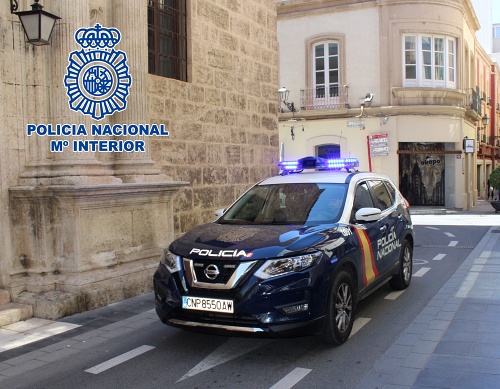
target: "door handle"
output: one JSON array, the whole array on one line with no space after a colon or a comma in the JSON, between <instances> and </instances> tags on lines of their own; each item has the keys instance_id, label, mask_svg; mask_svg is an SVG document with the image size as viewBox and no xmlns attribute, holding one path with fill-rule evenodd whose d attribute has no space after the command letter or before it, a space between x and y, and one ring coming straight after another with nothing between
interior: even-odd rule
<instances>
[{"instance_id":1,"label":"door handle","mask_svg":"<svg viewBox=\"0 0 500 389\"><path fill-rule=\"evenodd\" d=\"M387 228L387 226L382 226L381 228L380 226L380 231L383 232L385 232Z\"/></svg>"}]
</instances>

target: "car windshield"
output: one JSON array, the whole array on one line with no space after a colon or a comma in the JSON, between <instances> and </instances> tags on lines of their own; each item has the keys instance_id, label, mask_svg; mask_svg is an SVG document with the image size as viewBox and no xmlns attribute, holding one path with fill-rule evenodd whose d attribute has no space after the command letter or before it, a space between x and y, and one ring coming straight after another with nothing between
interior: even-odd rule
<instances>
[{"instance_id":1,"label":"car windshield","mask_svg":"<svg viewBox=\"0 0 500 389\"><path fill-rule=\"evenodd\" d=\"M328 224L337 222L342 212L347 188L347 184L286 183L286 184L256 185L243 195L217 222L222 224L269 225L297 224L302 225Z\"/></svg>"}]
</instances>

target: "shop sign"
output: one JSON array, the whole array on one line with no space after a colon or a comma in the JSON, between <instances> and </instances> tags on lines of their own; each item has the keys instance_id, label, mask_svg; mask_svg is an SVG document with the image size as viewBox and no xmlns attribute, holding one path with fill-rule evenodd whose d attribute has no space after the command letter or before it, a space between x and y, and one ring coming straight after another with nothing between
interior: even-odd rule
<instances>
[{"instance_id":1,"label":"shop sign","mask_svg":"<svg viewBox=\"0 0 500 389\"><path fill-rule=\"evenodd\" d=\"M370 149L370 156L372 157L381 156L385 156L389 155L388 140L388 134L386 133L384 134L380 134L372 135L368 136L368 140Z\"/></svg>"},{"instance_id":2,"label":"shop sign","mask_svg":"<svg viewBox=\"0 0 500 389\"><path fill-rule=\"evenodd\" d=\"M467 153L474 153L475 148L474 139L464 139L464 152Z\"/></svg>"}]
</instances>

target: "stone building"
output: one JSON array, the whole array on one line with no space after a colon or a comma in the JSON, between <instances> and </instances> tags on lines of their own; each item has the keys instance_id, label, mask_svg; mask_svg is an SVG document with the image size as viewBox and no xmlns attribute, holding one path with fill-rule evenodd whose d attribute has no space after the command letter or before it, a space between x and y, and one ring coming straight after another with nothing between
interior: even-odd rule
<instances>
[{"instance_id":1,"label":"stone building","mask_svg":"<svg viewBox=\"0 0 500 389\"><path fill-rule=\"evenodd\" d=\"M7 2L0 9L0 121L0 224L0 310L15 303L29 304L37 317L55 318L96 307L151 290L151 278L161 251L172 239L195 225L213 220L215 209L225 207L254 182L275 173L278 155L277 108L277 62L276 7L274 0L152 0L139 2L135 0L45 0L43 9L58 16L49 45L37 46L28 43L17 15L11 13ZM97 102L96 91L89 86L100 82L117 67L116 63L102 71L102 80L71 55L83 49L74 34L82 28L95 30L80 35L91 40L100 36L96 24L104 28L116 28L122 35L115 49L126 53L131 84L122 87L127 90L126 106L96 120L96 112L108 109L104 102ZM100 136L89 131L97 124L108 125L138 124L163 125L170 135L137 136L122 133ZM116 142L139 142L144 145L144 152L79 151L71 146L81 141ZM59 124L75 125L88 130L86 134L43 136L43 130ZM81 100L70 100L71 66L79 69L75 80L81 75ZM19 0L19 11L28 10L31 1ZM80 58L95 62L101 58L79 53ZM28 136L30 125L42 126ZM92 111L82 101L100 106ZM103 94L110 88L102 84Z\"/></svg>"},{"instance_id":2,"label":"stone building","mask_svg":"<svg viewBox=\"0 0 500 389\"><path fill-rule=\"evenodd\" d=\"M487 178L498 161L498 83L498 66L484 52L474 35L480 26L470 0L348 0L340 2L335 0L283 0L277 2L280 67L280 86L289 90L288 105L293 102L297 112L291 112L283 103L279 126L282 158L295 159L305 155L359 157L361 169L385 173L397 183L412 205L434 205L467 210L475 205L479 196L484 196Z\"/></svg>"}]
</instances>

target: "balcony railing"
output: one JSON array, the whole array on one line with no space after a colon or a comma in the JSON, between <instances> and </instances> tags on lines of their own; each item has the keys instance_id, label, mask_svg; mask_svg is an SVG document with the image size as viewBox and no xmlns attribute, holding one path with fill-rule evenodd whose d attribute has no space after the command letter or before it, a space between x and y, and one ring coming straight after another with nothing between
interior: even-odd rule
<instances>
[{"instance_id":1,"label":"balcony railing","mask_svg":"<svg viewBox=\"0 0 500 389\"><path fill-rule=\"evenodd\" d=\"M301 89L301 110L326 110L348 108L349 105L348 100L348 86L332 86L328 87L322 86L320 87L305 89Z\"/></svg>"},{"instance_id":2,"label":"balcony railing","mask_svg":"<svg viewBox=\"0 0 500 389\"><path fill-rule=\"evenodd\" d=\"M393 88L393 92L396 105L437 105L458 106L466 108L473 111L482 117L482 101L480 92L475 89L469 89L465 91L456 90L450 93L450 90L439 88ZM300 92L300 110L332 110L349 108L348 91L348 86L333 86L327 87L321 86L321 87L302 89Z\"/></svg>"},{"instance_id":3,"label":"balcony railing","mask_svg":"<svg viewBox=\"0 0 500 389\"><path fill-rule=\"evenodd\" d=\"M468 94L466 96L466 107L470 108L476 112L481 116L482 116L482 109L481 98L479 92L474 89L470 89Z\"/></svg>"}]
</instances>

